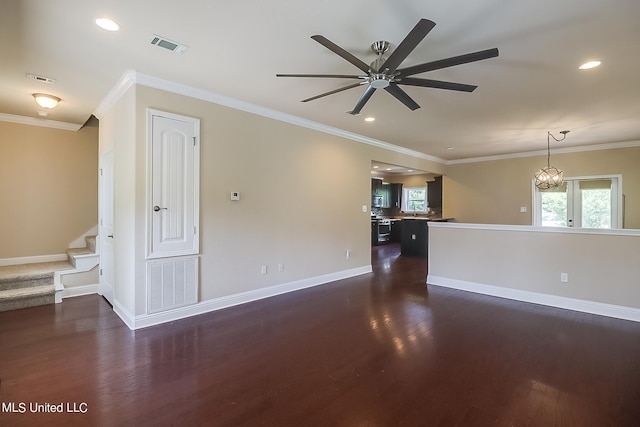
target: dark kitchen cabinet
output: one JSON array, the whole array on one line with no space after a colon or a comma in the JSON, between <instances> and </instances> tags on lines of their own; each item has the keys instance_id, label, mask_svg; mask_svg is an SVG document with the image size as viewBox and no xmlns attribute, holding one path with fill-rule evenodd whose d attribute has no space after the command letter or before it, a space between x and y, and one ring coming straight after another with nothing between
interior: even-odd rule
<instances>
[{"instance_id":1,"label":"dark kitchen cabinet","mask_svg":"<svg viewBox=\"0 0 640 427\"><path fill-rule=\"evenodd\" d=\"M382 180L372 178L371 181L371 190L372 196L375 195L381 195L382 189Z\"/></svg>"},{"instance_id":2,"label":"dark kitchen cabinet","mask_svg":"<svg viewBox=\"0 0 640 427\"><path fill-rule=\"evenodd\" d=\"M434 181L430 181L427 183L428 187L427 194L428 203L428 207L434 209L442 209L442 176L437 176Z\"/></svg>"},{"instance_id":3,"label":"dark kitchen cabinet","mask_svg":"<svg viewBox=\"0 0 640 427\"><path fill-rule=\"evenodd\" d=\"M388 207L401 209L402 205L402 184L394 183L390 184L390 188L389 205Z\"/></svg>"},{"instance_id":4,"label":"dark kitchen cabinet","mask_svg":"<svg viewBox=\"0 0 640 427\"><path fill-rule=\"evenodd\" d=\"M378 221L374 220L371 220L371 242L372 246L377 246L378 244L378 232L379 228L378 225Z\"/></svg>"},{"instance_id":5,"label":"dark kitchen cabinet","mask_svg":"<svg viewBox=\"0 0 640 427\"><path fill-rule=\"evenodd\" d=\"M401 238L402 220L391 220L391 224L390 241L393 242L397 243L401 242Z\"/></svg>"},{"instance_id":6,"label":"dark kitchen cabinet","mask_svg":"<svg viewBox=\"0 0 640 427\"><path fill-rule=\"evenodd\" d=\"M401 229L401 255L423 257L427 258L428 250L428 226L426 220L416 219L403 219Z\"/></svg>"}]
</instances>

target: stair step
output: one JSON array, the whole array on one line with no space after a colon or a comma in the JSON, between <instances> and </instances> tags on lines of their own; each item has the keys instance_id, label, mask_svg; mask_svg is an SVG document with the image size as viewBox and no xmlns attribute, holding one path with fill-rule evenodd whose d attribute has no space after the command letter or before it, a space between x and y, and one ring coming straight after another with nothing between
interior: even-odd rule
<instances>
[{"instance_id":1,"label":"stair step","mask_svg":"<svg viewBox=\"0 0 640 427\"><path fill-rule=\"evenodd\" d=\"M0 284L11 282L34 280L50 277L52 278L55 271L72 269L74 267L67 261L58 261L56 262L35 263L4 266L0 266Z\"/></svg>"},{"instance_id":2,"label":"stair step","mask_svg":"<svg viewBox=\"0 0 640 427\"><path fill-rule=\"evenodd\" d=\"M67 261L38 263L3 266L0 267L0 311L5 311L55 303L55 296L54 275L55 271L72 269L74 267Z\"/></svg>"},{"instance_id":3,"label":"stair step","mask_svg":"<svg viewBox=\"0 0 640 427\"><path fill-rule=\"evenodd\" d=\"M55 303L55 289L53 285L43 285L32 287L6 290L0 291L0 312L23 308L31 307Z\"/></svg>"},{"instance_id":4,"label":"stair step","mask_svg":"<svg viewBox=\"0 0 640 427\"><path fill-rule=\"evenodd\" d=\"M93 235L94 236L86 236L85 239L87 249L94 253L96 252L96 240L97 236Z\"/></svg>"},{"instance_id":5,"label":"stair step","mask_svg":"<svg viewBox=\"0 0 640 427\"><path fill-rule=\"evenodd\" d=\"M94 252L87 248L74 248L67 251L68 258L70 263L76 268L81 269L90 268L98 264L99 256Z\"/></svg>"}]
</instances>

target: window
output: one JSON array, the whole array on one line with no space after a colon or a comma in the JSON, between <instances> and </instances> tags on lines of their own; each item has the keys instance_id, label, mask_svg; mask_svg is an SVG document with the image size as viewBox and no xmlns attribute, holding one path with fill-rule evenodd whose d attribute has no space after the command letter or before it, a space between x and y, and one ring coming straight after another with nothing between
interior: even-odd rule
<instances>
[{"instance_id":1,"label":"window","mask_svg":"<svg viewBox=\"0 0 640 427\"><path fill-rule=\"evenodd\" d=\"M403 197L402 204L404 212L425 212L427 209L427 187L420 187L416 188L403 188Z\"/></svg>"},{"instance_id":2,"label":"window","mask_svg":"<svg viewBox=\"0 0 640 427\"><path fill-rule=\"evenodd\" d=\"M561 187L542 191L534 187L534 225L542 226L597 228L606 229L622 227L622 211L621 176L599 176L597 177L585 177L566 179Z\"/></svg>"}]
</instances>

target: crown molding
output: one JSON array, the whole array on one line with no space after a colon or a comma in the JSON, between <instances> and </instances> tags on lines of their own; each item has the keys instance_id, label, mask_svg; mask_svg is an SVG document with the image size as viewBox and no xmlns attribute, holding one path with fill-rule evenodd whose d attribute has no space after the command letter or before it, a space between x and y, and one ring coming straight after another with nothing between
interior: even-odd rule
<instances>
[{"instance_id":1,"label":"crown molding","mask_svg":"<svg viewBox=\"0 0 640 427\"><path fill-rule=\"evenodd\" d=\"M131 87L136 83L136 72L132 70L126 70L117 82L107 94L97 107L93 114L96 117L100 120L117 102L126 92Z\"/></svg>"},{"instance_id":2,"label":"crown molding","mask_svg":"<svg viewBox=\"0 0 640 427\"><path fill-rule=\"evenodd\" d=\"M618 142L579 146L555 148L551 150L551 154L561 154L582 152L604 150L624 148L640 147L640 140L633 140L635 141ZM547 150L537 150L535 151L498 155L452 160L446 161L446 165L454 165L459 164L483 162L499 160L504 160L518 158L531 157L547 155Z\"/></svg>"},{"instance_id":3,"label":"crown molding","mask_svg":"<svg viewBox=\"0 0 640 427\"><path fill-rule=\"evenodd\" d=\"M77 131L82 128L83 124L76 124L72 123L49 120L17 115L8 114L4 113L0 113L0 121L8 122L27 125L51 128L65 130L73 131Z\"/></svg>"},{"instance_id":4,"label":"crown molding","mask_svg":"<svg viewBox=\"0 0 640 427\"><path fill-rule=\"evenodd\" d=\"M451 165L513 159L546 155L547 151L543 150L451 160L447 160L431 155L395 145L384 141L375 139L292 115L201 89L167 80L132 70L126 70L93 113L99 120L124 95L129 88L136 84L153 88L224 106L307 128L395 152L445 165ZM555 154L571 153L634 147L640 146L640 139L635 141L619 142L582 146L556 148L551 151Z\"/></svg>"},{"instance_id":5,"label":"crown molding","mask_svg":"<svg viewBox=\"0 0 640 427\"><path fill-rule=\"evenodd\" d=\"M280 121L296 125L373 146L442 164L447 162L443 159L420 152L391 144L387 142L371 138L285 113L190 86L166 80L132 70L127 70L99 105L93 115L100 119L132 85L137 84L177 94L247 112Z\"/></svg>"}]
</instances>

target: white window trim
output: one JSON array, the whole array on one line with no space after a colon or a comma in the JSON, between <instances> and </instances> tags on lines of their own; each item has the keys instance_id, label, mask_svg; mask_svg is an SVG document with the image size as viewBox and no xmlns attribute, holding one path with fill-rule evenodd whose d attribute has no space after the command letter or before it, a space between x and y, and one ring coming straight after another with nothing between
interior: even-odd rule
<instances>
[{"instance_id":1,"label":"white window trim","mask_svg":"<svg viewBox=\"0 0 640 427\"><path fill-rule=\"evenodd\" d=\"M423 213L428 212L428 186L422 187L403 187L402 210L404 212L410 212ZM414 211L412 210L408 210L408 192L411 190L425 190L425 210L418 210Z\"/></svg>"},{"instance_id":2,"label":"white window trim","mask_svg":"<svg viewBox=\"0 0 640 427\"><path fill-rule=\"evenodd\" d=\"M610 175L578 176L574 177L565 177L565 181L595 180L602 179L609 179L612 181L611 194L612 200L611 202L613 211L611 216L615 216L616 226L611 229L620 229L624 228L623 214L624 210L623 204L622 181L622 174L612 174ZM531 180L532 191L532 224L537 227L541 227L541 212L542 206L541 193L535 185L535 178Z\"/></svg>"}]
</instances>

